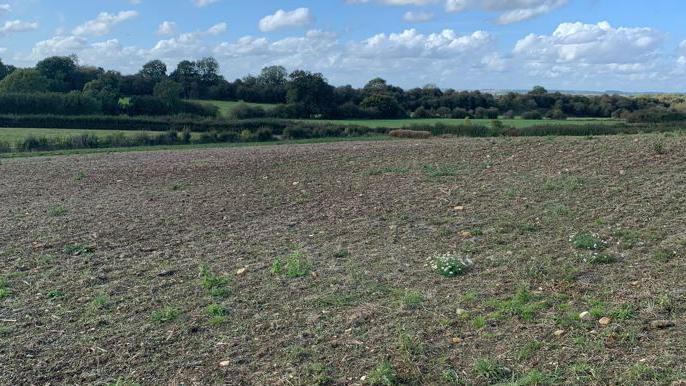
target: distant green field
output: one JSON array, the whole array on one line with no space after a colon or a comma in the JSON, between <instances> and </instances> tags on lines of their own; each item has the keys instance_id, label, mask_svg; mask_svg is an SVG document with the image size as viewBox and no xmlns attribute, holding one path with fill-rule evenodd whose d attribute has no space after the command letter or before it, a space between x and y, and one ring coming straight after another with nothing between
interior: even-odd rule
<instances>
[{"instance_id":1,"label":"distant green field","mask_svg":"<svg viewBox=\"0 0 686 386\"><path fill-rule=\"evenodd\" d=\"M450 125L460 125L466 122L464 119L444 119L436 118L434 119L411 119L389 120L326 120L322 121L316 120L307 120L307 122L326 122L334 124L353 125L372 127L402 128L414 125L431 125L439 123ZM523 128L540 125L588 124L590 123L603 124L610 124L623 122L621 120L609 119L592 119L587 118L583 119L551 120L500 119L504 126L509 127ZM470 119L469 122L474 125L491 126L493 120L489 119Z\"/></svg>"},{"instance_id":2,"label":"distant green field","mask_svg":"<svg viewBox=\"0 0 686 386\"><path fill-rule=\"evenodd\" d=\"M100 130L90 130L68 129L24 128L0 128L0 140L12 143L23 140L28 136L45 137L65 137L76 136L84 134L89 134L104 137L109 135L121 133L127 136L134 136L141 133L153 135L160 134L159 132L143 131Z\"/></svg>"},{"instance_id":3,"label":"distant green field","mask_svg":"<svg viewBox=\"0 0 686 386\"><path fill-rule=\"evenodd\" d=\"M196 103L213 105L218 107L222 116L228 116L233 109L238 105L243 104L254 107L261 107L266 110L274 108L277 105L271 104L251 103L239 101L228 101L206 100L191 100Z\"/></svg>"}]
</instances>

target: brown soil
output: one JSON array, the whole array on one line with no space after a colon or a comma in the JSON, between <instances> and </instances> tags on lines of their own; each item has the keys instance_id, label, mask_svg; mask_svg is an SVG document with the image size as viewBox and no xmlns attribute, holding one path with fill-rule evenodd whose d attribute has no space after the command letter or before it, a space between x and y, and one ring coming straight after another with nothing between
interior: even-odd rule
<instances>
[{"instance_id":1,"label":"brown soil","mask_svg":"<svg viewBox=\"0 0 686 386\"><path fill-rule=\"evenodd\" d=\"M0 384L257 384L362 384L375 379L373 368L388 361L399 384L483 384L512 381L522 384L667 384L686 379L686 136L619 136L602 138L442 139L71 156L3 160L0 169L0 272L6 294L0 301ZM427 267L427 258L449 251L473 259L475 267L463 277L445 278ZM592 252L573 246L571 235L592 232L609 245L603 252L617 260L609 264L592 264ZM228 296L212 297L202 285L198 268L205 263L214 274L231 277ZM298 251L309 267L304 278L271 272L275 259L285 260ZM211 323L207 307L215 302L229 310L225 320ZM176 319L164 322L152 315L166 306L178 310ZM590 310L589 320L581 321L577 315ZM607 327L598 323L601 317L611 318Z\"/></svg>"}]
</instances>

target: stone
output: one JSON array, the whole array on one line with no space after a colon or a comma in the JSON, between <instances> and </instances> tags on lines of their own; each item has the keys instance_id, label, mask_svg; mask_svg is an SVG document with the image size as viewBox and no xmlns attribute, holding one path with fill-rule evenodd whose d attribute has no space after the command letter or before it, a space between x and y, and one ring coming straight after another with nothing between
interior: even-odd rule
<instances>
[{"instance_id":1,"label":"stone","mask_svg":"<svg viewBox=\"0 0 686 386\"><path fill-rule=\"evenodd\" d=\"M600 325L605 326L609 325L611 323L611 319L608 317L602 317L598 322Z\"/></svg>"},{"instance_id":2,"label":"stone","mask_svg":"<svg viewBox=\"0 0 686 386\"><path fill-rule=\"evenodd\" d=\"M247 270L247 268L243 267L245 268L241 268L236 271L236 275L240 275L244 274Z\"/></svg>"},{"instance_id":3,"label":"stone","mask_svg":"<svg viewBox=\"0 0 686 386\"><path fill-rule=\"evenodd\" d=\"M555 336L558 337L562 336L565 332L564 330L556 330L554 333Z\"/></svg>"},{"instance_id":4,"label":"stone","mask_svg":"<svg viewBox=\"0 0 686 386\"><path fill-rule=\"evenodd\" d=\"M226 360L221 362L218 364L222 367L230 366L231 362L232 361Z\"/></svg>"},{"instance_id":5,"label":"stone","mask_svg":"<svg viewBox=\"0 0 686 386\"><path fill-rule=\"evenodd\" d=\"M583 312L579 314L579 319L583 321L589 321L591 318L590 312L586 311Z\"/></svg>"}]
</instances>

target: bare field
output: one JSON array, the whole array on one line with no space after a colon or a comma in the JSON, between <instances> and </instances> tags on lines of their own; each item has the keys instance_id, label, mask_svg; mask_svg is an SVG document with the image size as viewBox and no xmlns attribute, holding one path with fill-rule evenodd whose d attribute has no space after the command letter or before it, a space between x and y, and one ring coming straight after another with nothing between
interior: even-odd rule
<instances>
[{"instance_id":1,"label":"bare field","mask_svg":"<svg viewBox=\"0 0 686 386\"><path fill-rule=\"evenodd\" d=\"M318 144L85 155L1 160L0 173L0 384L225 384L238 385L389 384L684 384L686 371L686 136L645 135L593 138L532 138L446 139ZM474 266L461 276L446 278L430 268L428 258L449 252L472 260Z\"/></svg>"}]
</instances>

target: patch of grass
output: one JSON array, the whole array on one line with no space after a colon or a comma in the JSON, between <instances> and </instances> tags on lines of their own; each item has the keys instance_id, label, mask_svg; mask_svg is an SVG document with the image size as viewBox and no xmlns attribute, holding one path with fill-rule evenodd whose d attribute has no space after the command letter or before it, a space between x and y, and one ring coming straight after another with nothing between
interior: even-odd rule
<instances>
[{"instance_id":1,"label":"patch of grass","mask_svg":"<svg viewBox=\"0 0 686 386\"><path fill-rule=\"evenodd\" d=\"M591 382L597 379L598 373L595 367L589 363L585 362L578 362L572 364L567 370L568 376L570 380L578 382L577 384L586 384Z\"/></svg>"},{"instance_id":2,"label":"patch of grass","mask_svg":"<svg viewBox=\"0 0 686 386\"><path fill-rule=\"evenodd\" d=\"M534 356L543 346L543 342L537 340L533 340L528 342L523 346L518 349L515 356L518 361L524 361L528 360Z\"/></svg>"},{"instance_id":3,"label":"patch of grass","mask_svg":"<svg viewBox=\"0 0 686 386\"><path fill-rule=\"evenodd\" d=\"M579 249L596 250L601 250L606 249L607 245L598 235L588 232L584 232L573 235L570 240L573 246Z\"/></svg>"},{"instance_id":4,"label":"patch of grass","mask_svg":"<svg viewBox=\"0 0 686 386\"><path fill-rule=\"evenodd\" d=\"M57 217L65 215L69 212L68 211L64 206L60 205L53 205L48 208L48 215L52 217Z\"/></svg>"},{"instance_id":5,"label":"patch of grass","mask_svg":"<svg viewBox=\"0 0 686 386\"><path fill-rule=\"evenodd\" d=\"M9 287L7 280L3 277L0 277L0 300L5 299L3 298L9 297L10 293L11 293Z\"/></svg>"},{"instance_id":6,"label":"patch of grass","mask_svg":"<svg viewBox=\"0 0 686 386\"><path fill-rule=\"evenodd\" d=\"M50 290L47 294L48 298L54 299L56 298L60 298L64 296L64 294L61 290L57 289L52 289L54 290Z\"/></svg>"},{"instance_id":7,"label":"patch of grass","mask_svg":"<svg viewBox=\"0 0 686 386\"><path fill-rule=\"evenodd\" d=\"M211 318L209 323L213 326L217 326L222 324L226 322L229 313L228 309L223 306L219 304L210 304L207 308L207 313Z\"/></svg>"},{"instance_id":8,"label":"patch of grass","mask_svg":"<svg viewBox=\"0 0 686 386\"><path fill-rule=\"evenodd\" d=\"M557 377L540 371L541 370L534 369L524 374L515 381L513 385L520 386L537 386L552 385L557 384Z\"/></svg>"},{"instance_id":9,"label":"patch of grass","mask_svg":"<svg viewBox=\"0 0 686 386\"><path fill-rule=\"evenodd\" d=\"M329 371L326 366L320 363L313 363L307 365L299 378L300 378L301 384L306 385L311 385L316 386L327 385L333 381L329 375Z\"/></svg>"},{"instance_id":10,"label":"patch of grass","mask_svg":"<svg viewBox=\"0 0 686 386\"><path fill-rule=\"evenodd\" d=\"M641 241L641 233L637 231L631 230L617 230L612 234L616 237L620 239L620 246L624 249L630 249L638 245Z\"/></svg>"},{"instance_id":11,"label":"patch of grass","mask_svg":"<svg viewBox=\"0 0 686 386\"><path fill-rule=\"evenodd\" d=\"M588 263L595 265L603 265L610 264L614 263L618 261L618 258L614 255L606 253L592 253L588 259L587 258Z\"/></svg>"},{"instance_id":12,"label":"patch of grass","mask_svg":"<svg viewBox=\"0 0 686 386\"><path fill-rule=\"evenodd\" d=\"M511 380L513 376L512 370L495 360L490 358L481 358L476 361L473 368L474 375L478 378L487 382L490 384L494 384L506 382Z\"/></svg>"},{"instance_id":13,"label":"patch of grass","mask_svg":"<svg viewBox=\"0 0 686 386\"><path fill-rule=\"evenodd\" d=\"M369 176L385 175L386 174L404 175L410 173L410 168L404 167L386 167L382 168L378 168L372 169L367 170L365 174Z\"/></svg>"},{"instance_id":14,"label":"patch of grass","mask_svg":"<svg viewBox=\"0 0 686 386\"><path fill-rule=\"evenodd\" d=\"M463 275L472 269L474 264L470 259L461 257L453 253L447 253L440 255L436 255L429 259L429 265L434 271L443 276L450 278Z\"/></svg>"},{"instance_id":15,"label":"patch of grass","mask_svg":"<svg viewBox=\"0 0 686 386\"><path fill-rule=\"evenodd\" d=\"M154 311L151 316L153 321L162 324L170 322L176 320L180 314L180 310L176 308L170 306L166 306L158 310Z\"/></svg>"},{"instance_id":16,"label":"patch of grass","mask_svg":"<svg viewBox=\"0 0 686 386\"><path fill-rule=\"evenodd\" d=\"M283 262L280 258L275 259L272 265L271 272L275 274L285 274L286 277L291 278L298 278L307 276L311 268L309 262L305 259L300 251L295 251L288 255Z\"/></svg>"},{"instance_id":17,"label":"patch of grass","mask_svg":"<svg viewBox=\"0 0 686 386\"><path fill-rule=\"evenodd\" d=\"M396 372L390 363L385 361L376 366L367 376L367 384L375 386L393 386L399 384Z\"/></svg>"},{"instance_id":18,"label":"patch of grass","mask_svg":"<svg viewBox=\"0 0 686 386\"><path fill-rule=\"evenodd\" d=\"M454 165L424 165L423 168L424 173L433 178L442 177L454 176L458 174L459 170L458 166Z\"/></svg>"},{"instance_id":19,"label":"patch of grass","mask_svg":"<svg viewBox=\"0 0 686 386\"><path fill-rule=\"evenodd\" d=\"M83 244L75 243L73 244L69 244L63 247L63 252L73 256L85 255L94 253L95 249L94 247L85 245Z\"/></svg>"},{"instance_id":20,"label":"patch of grass","mask_svg":"<svg viewBox=\"0 0 686 386\"><path fill-rule=\"evenodd\" d=\"M655 142L654 142L652 146L654 152L659 155L663 155L667 153L666 147L665 146L663 141L659 140Z\"/></svg>"},{"instance_id":21,"label":"patch of grass","mask_svg":"<svg viewBox=\"0 0 686 386\"><path fill-rule=\"evenodd\" d=\"M231 279L227 276L223 276L217 275L212 272L207 265L202 265L200 268L201 285L207 292L210 296L219 298L223 298L229 295L229 286Z\"/></svg>"},{"instance_id":22,"label":"patch of grass","mask_svg":"<svg viewBox=\"0 0 686 386\"><path fill-rule=\"evenodd\" d=\"M516 294L509 298L501 300L492 300L487 303L490 306L496 309L496 312L492 314L493 317L500 318L505 316L518 317L525 321L532 321L535 317L537 312L548 307L548 303L544 300L543 296L534 294L525 288L521 288Z\"/></svg>"},{"instance_id":23,"label":"patch of grass","mask_svg":"<svg viewBox=\"0 0 686 386\"><path fill-rule=\"evenodd\" d=\"M104 294L99 294L92 299L89 305L90 309L95 311L98 310L102 310L108 307L109 302L109 298Z\"/></svg>"},{"instance_id":24,"label":"patch of grass","mask_svg":"<svg viewBox=\"0 0 686 386\"><path fill-rule=\"evenodd\" d=\"M419 307L423 303L424 299L424 295L419 291L405 290L400 299L402 304L406 308L411 309L415 309Z\"/></svg>"},{"instance_id":25,"label":"patch of grass","mask_svg":"<svg viewBox=\"0 0 686 386\"><path fill-rule=\"evenodd\" d=\"M349 256L350 254L348 250L346 249L340 249L335 252L334 251L333 257L338 258L345 258Z\"/></svg>"},{"instance_id":26,"label":"patch of grass","mask_svg":"<svg viewBox=\"0 0 686 386\"><path fill-rule=\"evenodd\" d=\"M478 330L482 329L486 326L487 322L485 317L481 316L476 316L472 321L472 327Z\"/></svg>"},{"instance_id":27,"label":"patch of grass","mask_svg":"<svg viewBox=\"0 0 686 386\"><path fill-rule=\"evenodd\" d=\"M660 249L653 254L653 258L654 260L659 262L664 263L671 261L672 259L676 257L677 253L674 251L669 250L665 249Z\"/></svg>"},{"instance_id":28,"label":"patch of grass","mask_svg":"<svg viewBox=\"0 0 686 386\"><path fill-rule=\"evenodd\" d=\"M582 187L584 182L583 178L572 176L561 176L556 178L548 179L544 184L544 189L550 191L574 191Z\"/></svg>"}]
</instances>

